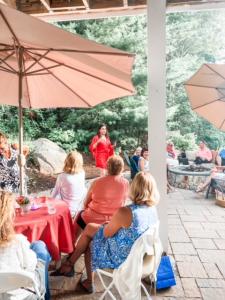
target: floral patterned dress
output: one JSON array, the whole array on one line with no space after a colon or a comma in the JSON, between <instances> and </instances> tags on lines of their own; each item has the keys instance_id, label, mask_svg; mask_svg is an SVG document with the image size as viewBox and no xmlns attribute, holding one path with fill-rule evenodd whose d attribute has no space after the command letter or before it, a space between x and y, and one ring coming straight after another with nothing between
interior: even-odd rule
<instances>
[{"instance_id":1,"label":"floral patterned dress","mask_svg":"<svg viewBox=\"0 0 225 300\"><path fill-rule=\"evenodd\" d=\"M128 206L131 210L133 219L131 224L129 228L122 228L113 236L109 238L105 238L103 233L104 225L100 227L99 231L98 231L94 237L91 245L92 261L92 270L94 271L99 268L101 269L106 268L116 269L125 261L129 254L132 246L137 239L148 229L152 226L155 225L158 220L157 212L155 207L142 206L133 204Z\"/></svg>"},{"instance_id":2,"label":"floral patterned dress","mask_svg":"<svg viewBox=\"0 0 225 300\"><path fill-rule=\"evenodd\" d=\"M18 152L11 148L10 150L11 154L10 158L5 157L4 155L0 154L0 188L7 191L16 193L18 192L20 183L19 168L17 161L17 158Z\"/></svg>"}]
</instances>

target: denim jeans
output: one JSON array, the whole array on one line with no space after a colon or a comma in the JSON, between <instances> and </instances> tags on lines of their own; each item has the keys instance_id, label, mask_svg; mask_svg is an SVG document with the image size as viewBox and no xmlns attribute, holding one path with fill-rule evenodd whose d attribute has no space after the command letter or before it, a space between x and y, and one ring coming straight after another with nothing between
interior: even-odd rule
<instances>
[{"instance_id":1,"label":"denim jeans","mask_svg":"<svg viewBox=\"0 0 225 300\"><path fill-rule=\"evenodd\" d=\"M51 257L45 244L43 241L38 241L31 243L30 247L36 254L38 259L44 261L45 265L45 285L46 289L45 300L50 300L49 279L48 281L48 267L51 260Z\"/></svg>"}]
</instances>

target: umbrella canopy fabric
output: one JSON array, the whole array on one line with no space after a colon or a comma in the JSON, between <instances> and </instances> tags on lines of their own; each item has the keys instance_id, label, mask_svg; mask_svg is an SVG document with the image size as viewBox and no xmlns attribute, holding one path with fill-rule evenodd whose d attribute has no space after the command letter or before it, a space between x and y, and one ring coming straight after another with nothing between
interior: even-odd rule
<instances>
[{"instance_id":1,"label":"umbrella canopy fabric","mask_svg":"<svg viewBox=\"0 0 225 300\"><path fill-rule=\"evenodd\" d=\"M204 64L189 80L185 82L185 88L191 104L192 109L202 117L207 120L219 129L225 131L225 64Z\"/></svg>"},{"instance_id":2,"label":"umbrella canopy fabric","mask_svg":"<svg viewBox=\"0 0 225 300\"><path fill-rule=\"evenodd\" d=\"M131 73L134 55L123 51L102 45L65 31L45 22L12 9L7 6L0 4L0 104L14 105L19 107L19 152L20 178L21 182L20 187L20 194L23 194L23 157L22 153L23 143L23 133L22 108L39 108L72 107L86 108L91 107L108 100L130 95L134 95L135 91L131 81Z\"/></svg>"},{"instance_id":3,"label":"umbrella canopy fabric","mask_svg":"<svg viewBox=\"0 0 225 300\"><path fill-rule=\"evenodd\" d=\"M23 51L22 59L24 80L23 85L23 93L22 106L26 108L79 107L90 107L107 100L134 94L134 88L131 81L131 72L134 55L90 41L46 23L36 18L32 17L0 4L0 104L18 105L18 77L16 76L18 72L18 47L22 47Z\"/></svg>"}]
</instances>

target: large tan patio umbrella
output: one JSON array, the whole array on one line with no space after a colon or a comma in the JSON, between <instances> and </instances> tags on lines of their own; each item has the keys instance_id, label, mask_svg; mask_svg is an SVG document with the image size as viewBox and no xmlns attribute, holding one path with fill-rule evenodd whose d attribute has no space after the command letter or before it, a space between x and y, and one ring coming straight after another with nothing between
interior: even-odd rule
<instances>
[{"instance_id":1,"label":"large tan patio umbrella","mask_svg":"<svg viewBox=\"0 0 225 300\"><path fill-rule=\"evenodd\" d=\"M199 115L210 122L216 127L221 130L225 131L225 64L204 64L189 80L185 82L185 88L191 104L192 109Z\"/></svg>"},{"instance_id":2,"label":"large tan patio umbrella","mask_svg":"<svg viewBox=\"0 0 225 300\"><path fill-rule=\"evenodd\" d=\"M94 106L107 100L134 94L135 91L131 81L131 72L134 56L131 54L93 42L72 34L49 24L0 4L0 104L14 105L19 107L19 147L20 183L20 193L23 194L23 171L22 162L23 132L22 109L27 108L79 107L87 108Z\"/></svg>"}]
</instances>

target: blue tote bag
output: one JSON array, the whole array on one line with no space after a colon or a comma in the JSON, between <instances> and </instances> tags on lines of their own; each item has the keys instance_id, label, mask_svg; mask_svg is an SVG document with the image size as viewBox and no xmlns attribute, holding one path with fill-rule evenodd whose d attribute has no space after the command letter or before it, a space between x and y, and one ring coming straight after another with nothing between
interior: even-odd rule
<instances>
[{"instance_id":1,"label":"blue tote bag","mask_svg":"<svg viewBox=\"0 0 225 300\"><path fill-rule=\"evenodd\" d=\"M159 290L159 289L168 288L172 286L176 285L175 277L174 274L172 266L170 260L169 256L165 255L166 256L162 256L160 264L158 268L157 275L156 289Z\"/></svg>"}]
</instances>

